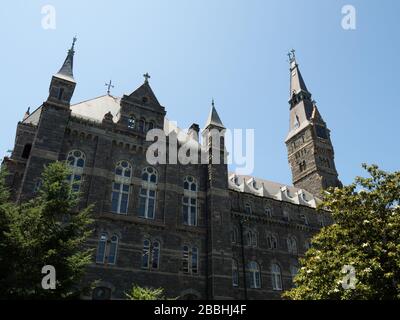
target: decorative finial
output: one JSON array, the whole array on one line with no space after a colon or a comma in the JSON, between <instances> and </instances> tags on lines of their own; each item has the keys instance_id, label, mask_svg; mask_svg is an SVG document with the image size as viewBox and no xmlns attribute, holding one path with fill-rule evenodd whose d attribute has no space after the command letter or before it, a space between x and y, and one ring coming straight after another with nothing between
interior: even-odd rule
<instances>
[{"instance_id":1,"label":"decorative finial","mask_svg":"<svg viewBox=\"0 0 400 320\"><path fill-rule=\"evenodd\" d=\"M114 88L114 85L112 85L112 81L110 79L109 83L105 83L105 87L106 85L108 89L107 92L107 94L110 95L111 88Z\"/></svg>"},{"instance_id":2,"label":"decorative finial","mask_svg":"<svg viewBox=\"0 0 400 320\"><path fill-rule=\"evenodd\" d=\"M212 98L212 107L215 107L214 98Z\"/></svg>"},{"instance_id":3,"label":"decorative finial","mask_svg":"<svg viewBox=\"0 0 400 320\"><path fill-rule=\"evenodd\" d=\"M70 53L74 53L74 47L77 40L77 37L75 36L74 35L72 45L70 50L69 51Z\"/></svg>"},{"instance_id":4,"label":"decorative finial","mask_svg":"<svg viewBox=\"0 0 400 320\"><path fill-rule=\"evenodd\" d=\"M148 83L148 79L152 77L147 73L146 72L143 76L145 79L145 83Z\"/></svg>"},{"instance_id":5,"label":"decorative finial","mask_svg":"<svg viewBox=\"0 0 400 320\"><path fill-rule=\"evenodd\" d=\"M30 112L30 108L29 106L26 112L26 114L28 114L29 116Z\"/></svg>"},{"instance_id":6,"label":"decorative finial","mask_svg":"<svg viewBox=\"0 0 400 320\"><path fill-rule=\"evenodd\" d=\"M289 50L291 51L287 53L287 54L289 58L289 62L290 62L294 61L296 57L295 54L295 50L293 49L291 50Z\"/></svg>"}]
</instances>

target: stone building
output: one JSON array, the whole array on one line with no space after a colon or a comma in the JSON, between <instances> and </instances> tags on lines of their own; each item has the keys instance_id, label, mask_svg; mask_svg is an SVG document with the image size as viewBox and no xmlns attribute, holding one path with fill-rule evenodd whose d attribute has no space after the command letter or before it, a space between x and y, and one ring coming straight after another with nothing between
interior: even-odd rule
<instances>
[{"instance_id":1,"label":"stone building","mask_svg":"<svg viewBox=\"0 0 400 320\"><path fill-rule=\"evenodd\" d=\"M294 187L248 176L240 176L228 172L227 164L170 164L150 165L146 159L146 151L151 143L146 140L146 132L155 128L166 131L168 144L172 136L183 132L167 121L165 108L159 103L151 88L146 73L144 83L130 94L118 98L109 94L75 104L70 103L76 84L73 75L74 43L60 71L52 77L47 100L32 113L28 111L17 127L15 145L11 156L3 161L9 171L8 181L17 202L33 197L41 185L40 176L44 166L53 161L67 161L72 173L68 178L73 188L81 193L80 206L94 205L95 226L93 235L87 244L97 250L86 276L87 281L100 280L89 299L121 299L133 284L165 288L167 296L187 299L279 299L282 291L290 288L298 267L298 257L303 255L310 245L309 238L323 226L332 222L329 214L316 212L319 191L328 186L340 186L334 163L334 153L328 130L303 80L294 56L291 56L290 132L286 140ZM225 128L213 104L205 129L214 129L222 132ZM207 140L207 130L200 132L198 124L193 124L183 139L198 142L200 133ZM209 146L210 158L223 153L223 144L219 149Z\"/></svg>"}]
</instances>

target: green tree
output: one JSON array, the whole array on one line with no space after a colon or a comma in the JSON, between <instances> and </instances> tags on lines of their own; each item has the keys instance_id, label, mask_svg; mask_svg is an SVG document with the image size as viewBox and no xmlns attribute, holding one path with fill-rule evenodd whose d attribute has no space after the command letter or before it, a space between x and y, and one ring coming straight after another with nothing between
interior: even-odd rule
<instances>
[{"instance_id":1,"label":"green tree","mask_svg":"<svg viewBox=\"0 0 400 320\"><path fill-rule=\"evenodd\" d=\"M70 184L66 179L69 172L64 163L57 162L47 165L42 175L42 186L37 197L25 203L19 204L12 204L7 200L8 192L4 185L4 173L0 180L0 229L1 233L0 252L0 269L2 273L0 280L0 298L23 299L58 299L78 297L80 293L80 282L87 265L91 262L92 250L85 248L85 243L91 232L91 225L93 221L90 217L91 207L78 211L77 207L79 194L72 191ZM42 273L42 268L46 265L54 266L56 273L56 289L42 289L42 279L46 275Z\"/></svg>"},{"instance_id":2,"label":"green tree","mask_svg":"<svg viewBox=\"0 0 400 320\"><path fill-rule=\"evenodd\" d=\"M354 184L341 188L331 189L325 193L321 209L327 210L332 213L335 223L322 229L312 240L312 247L300 262L301 268L295 279L296 288L284 293L284 297L291 299L387 299L400 299L400 293L400 172L389 173L381 170L375 165L369 166L363 165L370 175L366 178L356 177ZM352 268L343 269L345 265L354 267L355 275L348 273Z\"/></svg>"},{"instance_id":3,"label":"green tree","mask_svg":"<svg viewBox=\"0 0 400 320\"><path fill-rule=\"evenodd\" d=\"M134 285L129 293L125 293L128 300L167 300L164 296L164 290L161 288L154 289L150 288L145 288L135 285Z\"/></svg>"}]
</instances>

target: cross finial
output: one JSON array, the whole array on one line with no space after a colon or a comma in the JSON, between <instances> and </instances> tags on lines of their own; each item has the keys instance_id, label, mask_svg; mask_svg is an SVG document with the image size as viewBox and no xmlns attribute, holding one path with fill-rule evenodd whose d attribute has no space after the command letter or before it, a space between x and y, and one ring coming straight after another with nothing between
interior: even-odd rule
<instances>
[{"instance_id":1,"label":"cross finial","mask_svg":"<svg viewBox=\"0 0 400 320\"><path fill-rule=\"evenodd\" d=\"M291 49L290 52L287 53L288 57L289 57L289 61L291 62L295 60L295 50L293 49Z\"/></svg>"},{"instance_id":2,"label":"cross finial","mask_svg":"<svg viewBox=\"0 0 400 320\"><path fill-rule=\"evenodd\" d=\"M74 51L74 47L77 40L77 37L75 36L74 35L72 45L70 51L73 52Z\"/></svg>"},{"instance_id":3,"label":"cross finial","mask_svg":"<svg viewBox=\"0 0 400 320\"><path fill-rule=\"evenodd\" d=\"M145 83L148 83L148 79L152 77L147 73L146 72L143 76L145 79Z\"/></svg>"},{"instance_id":4,"label":"cross finial","mask_svg":"<svg viewBox=\"0 0 400 320\"><path fill-rule=\"evenodd\" d=\"M104 85L108 87L107 94L110 95L111 88L114 88L113 84L112 86L112 82L110 79L109 83L107 83Z\"/></svg>"}]
</instances>

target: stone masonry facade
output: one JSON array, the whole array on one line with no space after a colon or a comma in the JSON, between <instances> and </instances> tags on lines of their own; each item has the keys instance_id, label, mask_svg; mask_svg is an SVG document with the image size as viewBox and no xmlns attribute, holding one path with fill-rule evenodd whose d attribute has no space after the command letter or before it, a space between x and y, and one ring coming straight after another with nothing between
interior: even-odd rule
<instances>
[{"instance_id":1,"label":"stone masonry facade","mask_svg":"<svg viewBox=\"0 0 400 320\"><path fill-rule=\"evenodd\" d=\"M72 72L74 52L73 44L60 71L52 77L48 99L32 113L28 112L17 126L15 145L11 156L2 161L10 173L7 180L16 202L34 197L40 186L40 177L45 165L55 161L66 161L71 168L70 182L80 193L80 207L94 205L94 232L87 245L94 249L93 263L89 266L85 279L87 283L98 279L96 288L83 299L123 299L133 284L164 288L167 296L183 299L279 299L283 291L292 288L292 279L299 267L298 260L310 246L310 239L321 227L333 223L330 214L316 210L319 192L327 186L340 186L333 160L333 150L328 131L315 105L309 106L308 91L302 87L303 80L291 74L291 92L304 96L295 98L304 106L301 112L291 99L291 114L295 108L299 114L290 116L301 122L290 129L287 145L294 179L294 187L228 172L227 164L168 164L150 165L146 159L146 152L151 142L146 141L146 133L156 127L167 132L167 143L180 129L171 130L164 107L157 101L146 76L144 83L132 93L121 98L107 95L71 105L70 101L76 85ZM205 129L215 129L221 132L225 129L213 105ZM198 142L201 133L197 124L193 124L186 138ZM209 147L210 159L223 149L223 144L220 149ZM316 132L316 125L321 125L329 136ZM203 140L209 138L203 131Z\"/></svg>"}]
</instances>

